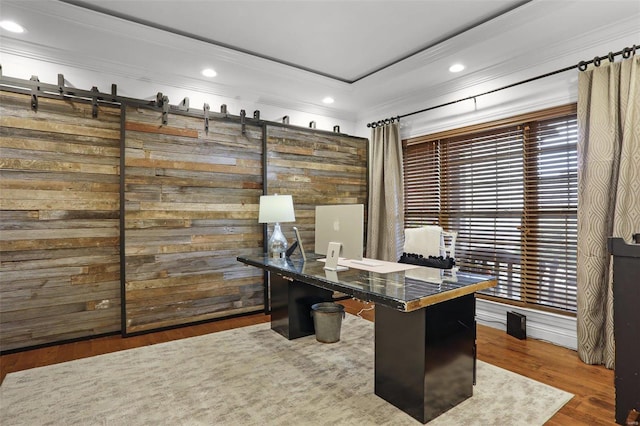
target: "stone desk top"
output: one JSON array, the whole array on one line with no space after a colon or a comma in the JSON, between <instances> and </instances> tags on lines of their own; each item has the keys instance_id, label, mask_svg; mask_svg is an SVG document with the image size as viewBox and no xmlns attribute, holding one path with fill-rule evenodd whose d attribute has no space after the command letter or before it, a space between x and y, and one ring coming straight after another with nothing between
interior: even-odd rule
<instances>
[{"instance_id":1,"label":"stone desk top","mask_svg":"<svg viewBox=\"0 0 640 426\"><path fill-rule=\"evenodd\" d=\"M408 312L495 286L497 282L495 277L465 272L424 267L420 267L400 272L382 273L350 268L345 271L328 271L323 269L324 263L317 260L325 257L308 253L306 262L300 258L290 259L275 259L268 256L237 257L237 261L281 275L286 279L304 282L318 287L343 293L363 301L374 302L401 311Z\"/></svg>"}]
</instances>

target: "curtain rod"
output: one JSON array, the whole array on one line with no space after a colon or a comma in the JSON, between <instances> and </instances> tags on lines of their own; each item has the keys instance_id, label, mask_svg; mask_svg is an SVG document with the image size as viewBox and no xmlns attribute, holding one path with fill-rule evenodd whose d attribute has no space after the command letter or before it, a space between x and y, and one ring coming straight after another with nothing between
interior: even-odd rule
<instances>
[{"instance_id":1,"label":"curtain rod","mask_svg":"<svg viewBox=\"0 0 640 426\"><path fill-rule=\"evenodd\" d=\"M607 59L612 63L615 56L621 55L626 59L635 54L637 46L635 44L631 47L627 47L615 53L611 52L608 55L600 57L596 56L593 60L585 61L581 61L576 65L570 66L541 75L485 92L453 101L426 108L416 111L368 123L367 127L375 128L398 121L403 118L429 111L464 101L471 100L476 98L537 80L548 77L577 68L581 71L585 71L588 65L592 63L596 66L600 66L601 61Z\"/></svg>"}]
</instances>

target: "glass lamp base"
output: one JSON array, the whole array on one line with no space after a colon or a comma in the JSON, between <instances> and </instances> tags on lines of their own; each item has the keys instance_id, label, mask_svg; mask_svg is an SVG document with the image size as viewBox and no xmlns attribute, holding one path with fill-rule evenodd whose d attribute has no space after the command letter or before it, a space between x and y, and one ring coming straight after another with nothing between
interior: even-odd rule
<instances>
[{"instance_id":1,"label":"glass lamp base","mask_svg":"<svg viewBox=\"0 0 640 426\"><path fill-rule=\"evenodd\" d=\"M286 254L286 251L288 247L288 243L284 235L281 230L279 223L275 223L273 232L268 242L269 253L271 257L278 258L285 258Z\"/></svg>"}]
</instances>

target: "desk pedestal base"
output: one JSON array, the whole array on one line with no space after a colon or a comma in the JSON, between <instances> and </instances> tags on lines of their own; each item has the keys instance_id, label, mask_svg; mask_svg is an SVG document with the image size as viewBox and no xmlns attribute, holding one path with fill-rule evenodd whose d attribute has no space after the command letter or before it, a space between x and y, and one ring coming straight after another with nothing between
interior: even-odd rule
<instances>
[{"instance_id":1,"label":"desk pedestal base","mask_svg":"<svg viewBox=\"0 0 640 426\"><path fill-rule=\"evenodd\" d=\"M288 339L294 339L315 334L313 319L311 315L311 306L316 303L331 301L333 292L298 281L290 281L277 274L270 273L271 295L271 329L277 332Z\"/></svg>"},{"instance_id":2,"label":"desk pedestal base","mask_svg":"<svg viewBox=\"0 0 640 426\"><path fill-rule=\"evenodd\" d=\"M402 410L421 422L426 423L472 396L475 373L475 296L470 294L410 312L403 312L377 304L375 310L375 394ZM290 281L272 272L270 280L271 290L271 328L289 340L315 334L311 310L311 304L332 300L333 292L298 281Z\"/></svg>"},{"instance_id":3,"label":"desk pedestal base","mask_svg":"<svg viewBox=\"0 0 640 426\"><path fill-rule=\"evenodd\" d=\"M470 294L410 312L402 312L379 305L375 307L375 394L401 409L422 423L428 422L468 398L472 396L475 372L475 296Z\"/></svg>"}]
</instances>

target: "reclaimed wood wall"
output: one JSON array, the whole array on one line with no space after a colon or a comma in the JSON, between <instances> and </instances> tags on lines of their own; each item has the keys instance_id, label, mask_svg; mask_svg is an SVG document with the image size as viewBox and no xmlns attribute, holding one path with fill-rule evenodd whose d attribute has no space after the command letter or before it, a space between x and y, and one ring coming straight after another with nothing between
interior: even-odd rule
<instances>
[{"instance_id":1,"label":"reclaimed wood wall","mask_svg":"<svg viewBox=\"0 0 640 426\"><path fill-rule=\"evenodd\" d=\"M236 256L263 253L262 227L258 222L259 197L262 193L262 127L247 125L244 135L238 122L210 120L208 135L204 130L203 119L170 114L168 125L161 126L161 113L147 109L127 108L125 142L125 248L126 266L125 270L126 332L131 333L264 309L262 274L254 268L248 268L236 261Z\"/></svg>"},{"instance_id":2,"label":"reclaimed wood wall","mask_svg":"<svg viewBox=\"0 0 640 426\"><path fill-rule=\"evenodd\" d=\"M30 96L0 91L0 347L2 351L118 331L121 327L119 233L120 109L100 106L98 119L92 118L91 104L40 98L37 112L31 111Z\"/></svg>"},{"instance_id":3,"label":"reclaimed wood wall","mask_svg":"<svg viewBox=\"0 0 640 426\"><path fill-rule=\"evenodd\" d=\"M368 140L346 135L316 132L289 127L267 126L267 155L266 159L267 175L267 194L289 194L293 197L296 219L295 223L281 223L283 232L290 242L295 237L291 227L296 226L299 230L305 251L313 252L315 244L315 206L320 205L345 204L364 204L366 225L367 189Z\"/></svg>"},{"instance_id":4,"label":"reclaimed wood wall","mask_svg":"<svg viewBox=\"0 0 640 426\"><path fill-rule=\"evenodd\" d=\"M297 222L282 225L289 240L293 238L290 226L299 226L307 251L313 251L316 204L367 203L367 140L328 132L262 123L246 124L244 133L239 122L218 117L210 119L208 134L204 130L204 118L186 114L169 114L169 125L161 125L162 113L153 108L126 106L122 130L121 108L101 106L95 119L89 102L40 98L37 112L31 111L30 96L0 90L0 351L6 351L118 331L131 334L265 309L263 272L236 262L237 255L260 255L264 250L263 225L258 223L259 196L264 192L293 195ZM120 170L122 138L124 170ZM263 153L263 132L266 132L266 149Z\"/></svg>"}]
</instances>

